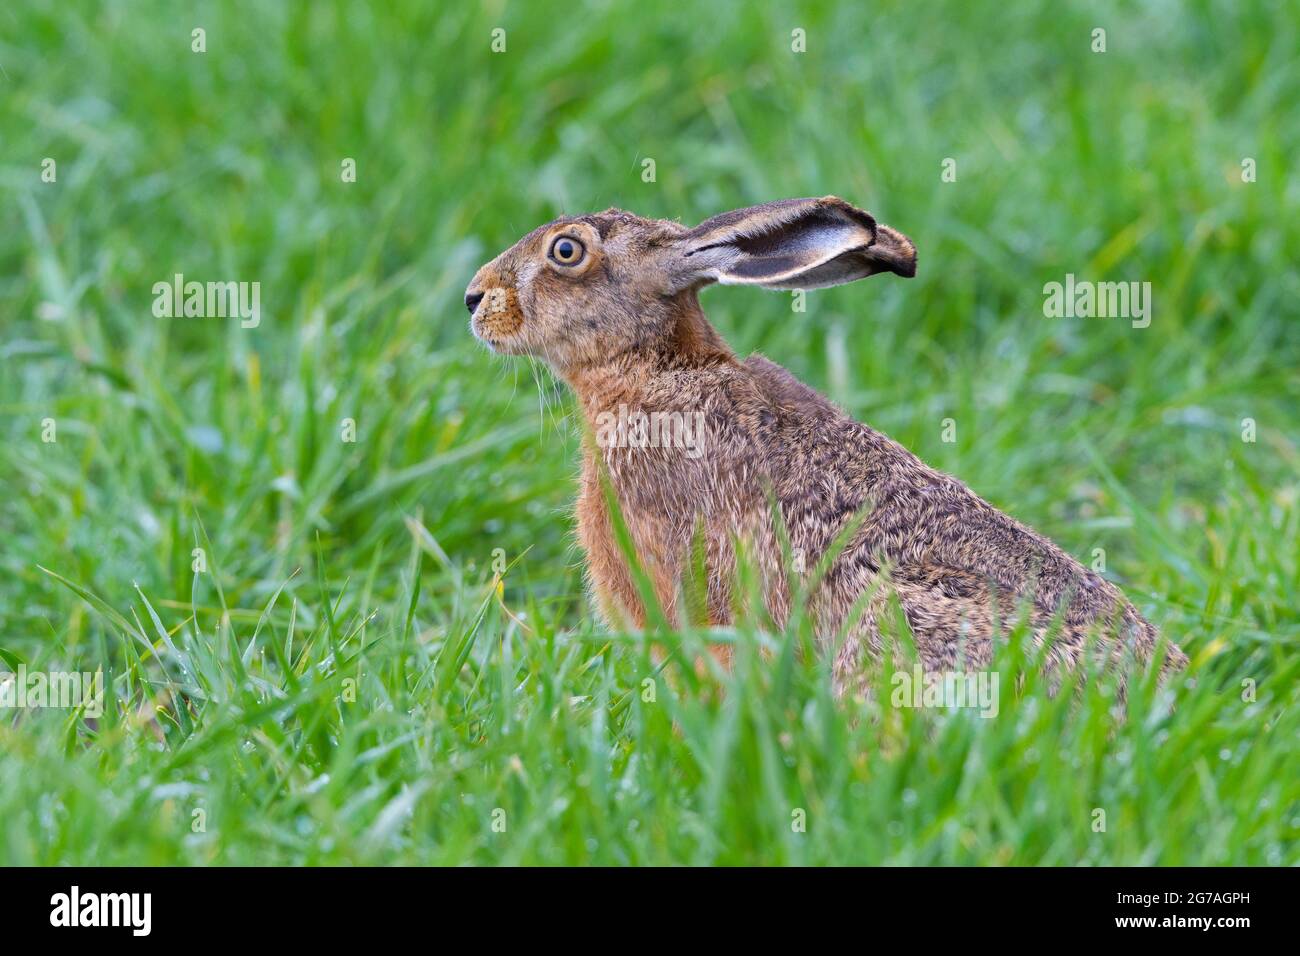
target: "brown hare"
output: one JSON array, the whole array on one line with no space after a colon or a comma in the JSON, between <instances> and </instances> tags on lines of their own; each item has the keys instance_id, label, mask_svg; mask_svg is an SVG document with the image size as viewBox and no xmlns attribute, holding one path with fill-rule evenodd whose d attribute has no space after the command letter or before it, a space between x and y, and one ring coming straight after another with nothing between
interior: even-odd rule
<instances>
[{"instance_id":1,"label":"brown hare","mask_svg":"<svg viewBox=\"0 0 1300 956\"><path fill-rule=\"evenodd\" d=\"M1077 664L1091 646L1101 663L1119 664L1127 654L1149 663L1158 635L1112 584L882 434L858 422L765 357L738 358L706 318L696 296L713 282L790 290L839 285L886 271L911 278L917 265L911 240L838 197L781 200L721 214L693 228L615 210L559 219L537 228L479 270L465 293L473 333L497 353L541 357L574 390L587 423L576 524L592 590L602 615L612 624L644 625L646 610L615 536L601 475L606 475L640 559L670 620L683 611L683 574L702 553L707 573L707 618L713 625L730 623L737 541L744 541L763 575L768 612L781 624L791 612L791 575L813 570L820 556L839 549L808 598L821 649L832 654L836 688L854 687L883 652L880 626L895 594L929 671L986 667L1004 620L1009 628L1021 608L1051 671ZM1165 648L1162 672L1184 665L1187 657L1172 643ZM654 424L697 422L666 439ZM790 567L789 554L806 556L804 567Z\"/></svg>"}]
</instances>

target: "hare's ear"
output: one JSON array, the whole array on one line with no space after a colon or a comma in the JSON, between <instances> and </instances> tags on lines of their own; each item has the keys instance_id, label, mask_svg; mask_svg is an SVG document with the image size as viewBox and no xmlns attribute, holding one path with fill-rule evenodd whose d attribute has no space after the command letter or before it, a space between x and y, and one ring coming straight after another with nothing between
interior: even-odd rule
<instances>
[{"instance_id":1,"label":"hare's ear","mask_svg":"<svg viewBox=\"0 0 1300 956\"><path fill-rule=\"evenodd\" d=\"M681 259L679 264L684 282L716 281L725 284L751 284L773 289L810 289L846 283L887 271L909 278L915 275L916 252L910 239L877 221L869 214L834 196L821 198L784 200L724 213L708 220L681 237Z\"/></svg>"}]
</instances>

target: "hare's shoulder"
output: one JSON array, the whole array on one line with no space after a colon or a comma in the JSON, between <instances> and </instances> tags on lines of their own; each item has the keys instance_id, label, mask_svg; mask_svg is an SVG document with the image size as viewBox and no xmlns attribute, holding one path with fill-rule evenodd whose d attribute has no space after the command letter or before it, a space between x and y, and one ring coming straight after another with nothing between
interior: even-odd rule
<instances>
[{"instance_id":1,"label":"hare's shoulder","mask_svg":"<svg viewBox=\"0 0 1300 956\"><path fill-rule=\"evenodd\" d=\"M765 398L775 405L786 407L816 417L831 420L848 420L845 414L817 391L802 382L786 369L761 355L755 353L744 361L743 368Z\"/></svg>"}]
</instances>

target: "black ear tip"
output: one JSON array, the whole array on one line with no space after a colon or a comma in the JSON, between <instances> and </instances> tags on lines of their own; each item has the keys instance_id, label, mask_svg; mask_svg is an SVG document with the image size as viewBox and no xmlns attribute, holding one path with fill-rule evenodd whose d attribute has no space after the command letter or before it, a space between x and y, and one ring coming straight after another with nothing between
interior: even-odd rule
<instances>
[{"instance_id":1,"label":"black ear tip","mask_svg":"<svg viewBox=\"0 0 1300 956\"><path fill-rule=\"evenodd\" d=\"M917 255L914 243L907 237L893 228L880 224L876 230L876 240L869 248L870 256L885 269L904 278L913 278L916 274Z\"/></svg>"},{"instance_id":2,"label":"black ear tip","mask_svg":"<svg viewBox=\"0 0 1300 956\"><path fill-rule=\"evenodd\" d=\"M865 258L871 269L870 274L891 273L903 278L912 279L916 274L916 258L914 249L909 247L905 249L888 249L876 244L866 249Z\"/></svg>"}]
</instances>

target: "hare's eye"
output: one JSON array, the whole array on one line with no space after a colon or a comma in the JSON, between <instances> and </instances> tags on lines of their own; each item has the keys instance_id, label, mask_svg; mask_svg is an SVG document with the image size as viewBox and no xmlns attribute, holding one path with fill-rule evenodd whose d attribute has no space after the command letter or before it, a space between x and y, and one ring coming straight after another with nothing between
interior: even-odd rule
<instances>
[{"instance_id":1,"label":"hare's eye","mask_svg":"<svg viewBox=\"0 0 1300 956\"><path fill-rule=\"evenodd\" d=\"M552 259L561 265L572 266L577 264L583 259L585 252L584 246L576 239L566 236L560 236L553 242L550 254Z\"/></svg>"}]
</instances>

